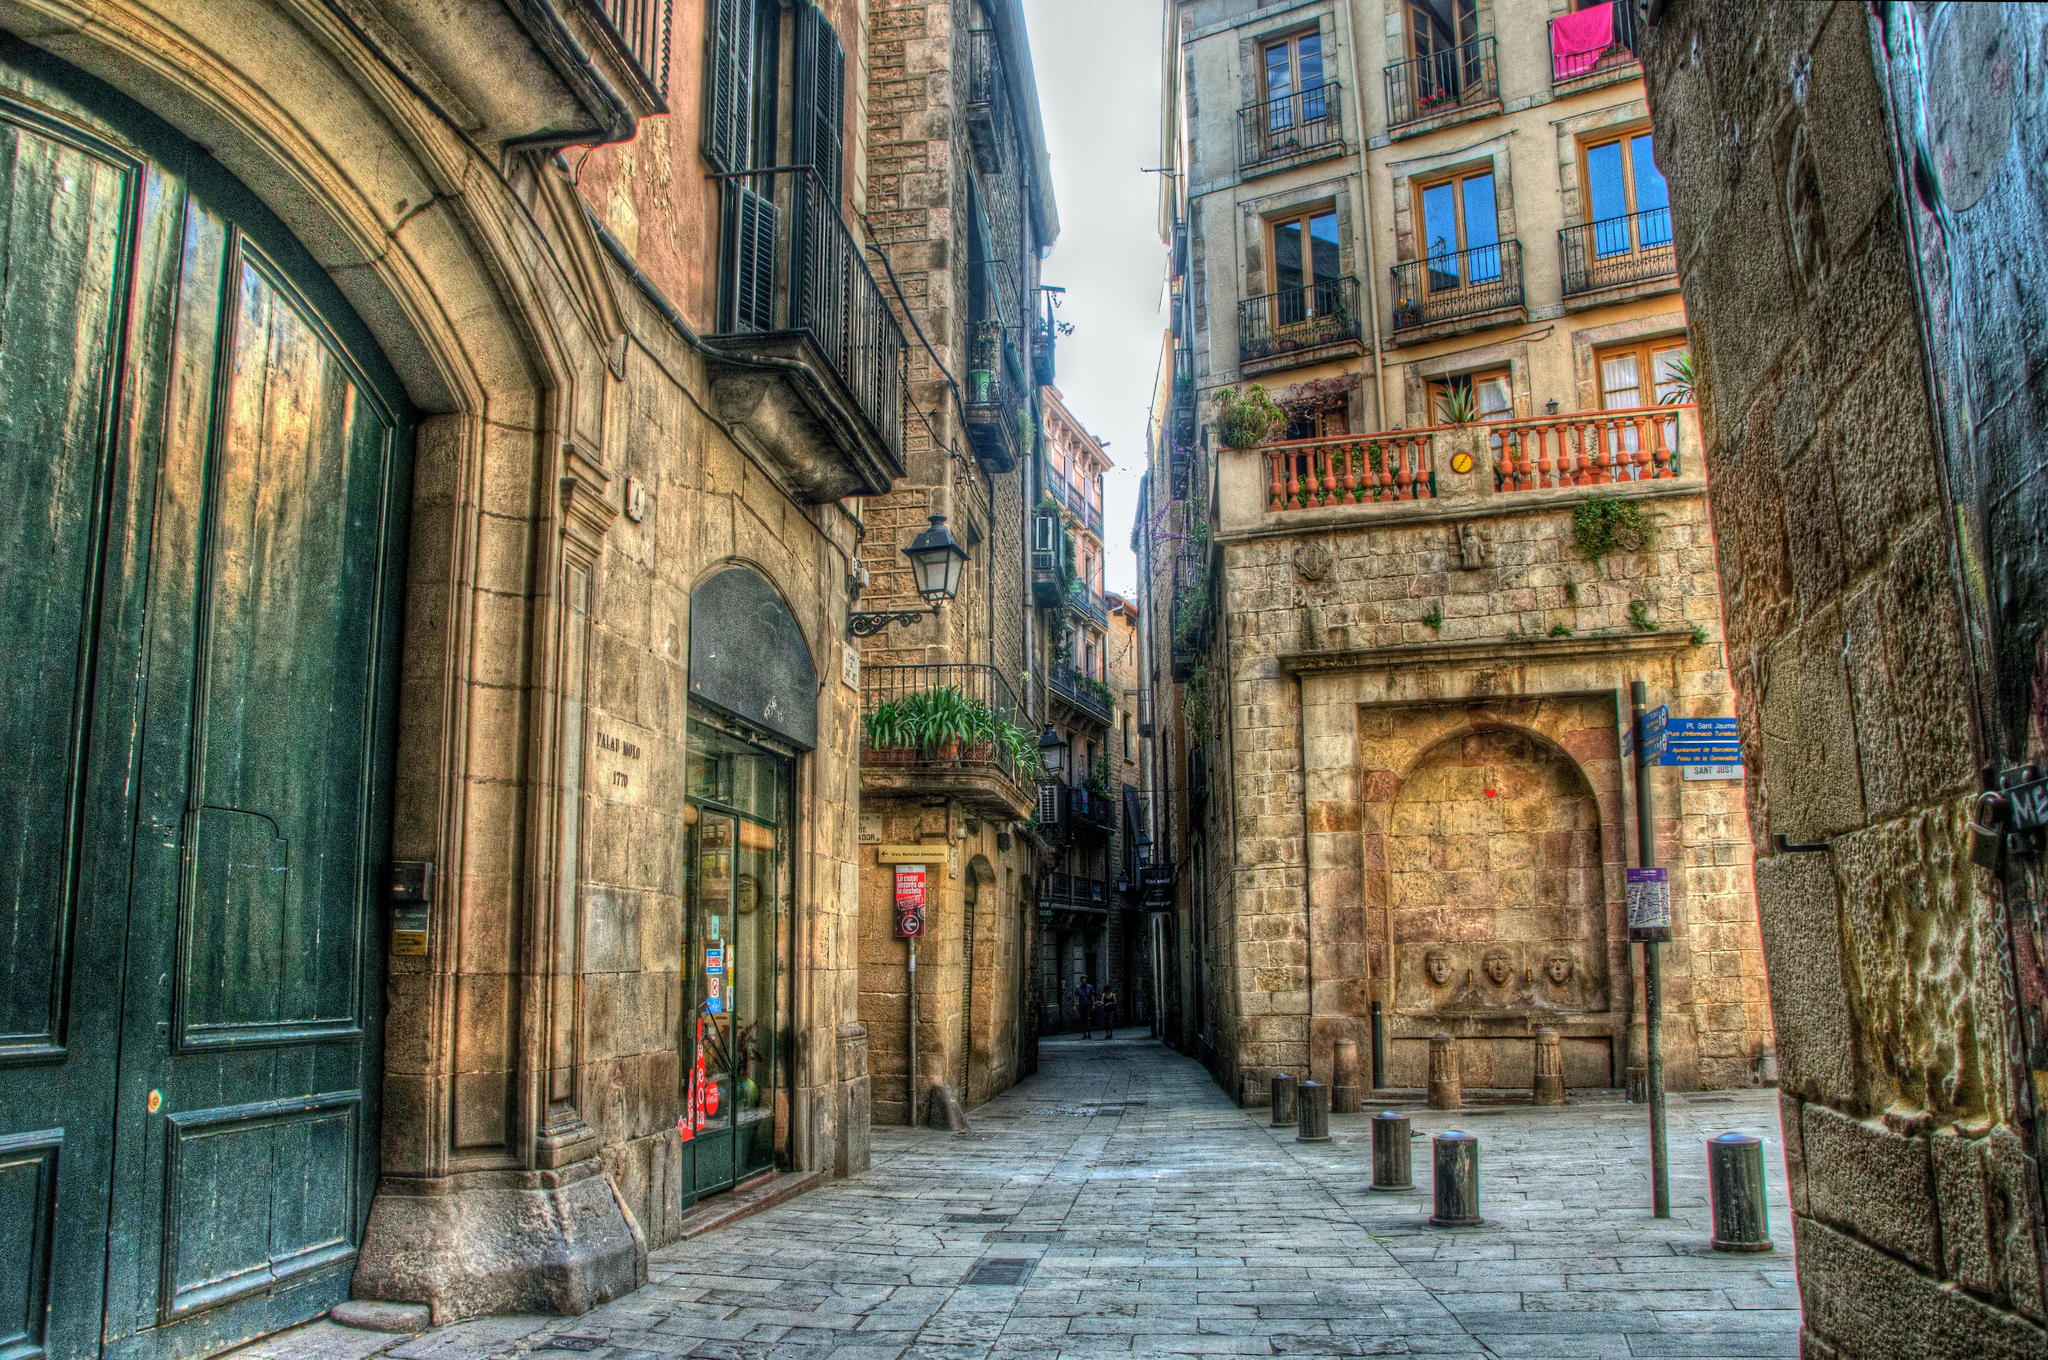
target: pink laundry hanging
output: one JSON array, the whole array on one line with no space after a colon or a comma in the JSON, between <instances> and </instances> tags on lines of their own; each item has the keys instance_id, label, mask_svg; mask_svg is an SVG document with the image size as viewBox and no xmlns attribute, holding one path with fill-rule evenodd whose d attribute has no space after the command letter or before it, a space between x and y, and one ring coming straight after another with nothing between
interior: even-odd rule
<instances>
[{"instance_id":1,"label":"pink laundry hanging","mask_svg":"<svg viewBox=\"0 0 2048 1360\"><path fill-rule=\"evenodd\" d=\"M1550 25L1554 78L1558 80L1570 79L1588 73L1615 40L1614 4L1610 1L1556 17Z\"/></svg>"}]
</instances>

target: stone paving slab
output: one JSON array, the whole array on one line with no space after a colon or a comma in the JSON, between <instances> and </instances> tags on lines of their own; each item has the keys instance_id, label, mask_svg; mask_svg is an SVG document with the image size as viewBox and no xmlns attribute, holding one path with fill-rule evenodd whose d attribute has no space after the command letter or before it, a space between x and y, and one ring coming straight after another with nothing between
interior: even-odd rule
<instances>
[{"instance_id":1,"label":"stone paving slab","mask_svg":"<svg viewBox=\"0 0 2048 1360\"><path fill-rule=\"evenodd\" d=\"M877 1128L872 1170L653 1254L646 1288L576 1319L488 1318L399 1339L315 1324L234 1353L234 1360L554 1360L545 1343L558 1332L604 1338L595 1360L1128 1360L1159 1356L1431 1356L1459 1360L1679 1357L1695 1360L1796 1356L1798 1320L1775 1093L1764 1091L1671 1097L1672 1218L1650 1217L1646 1111L1605 1097L1557 1109L1505 1106L1446 1113L1412 1109L1417 1191L1369 1193L1369 1116L1332 1116L1330 1143L1305 1144L1231 1104L1198 1066L1143 1038L1046 1041L1038 1076L975 1113L970 1135ZM1704 1138L1732 1128L1764 1137L1776 1252L1739 1256L1708 1251ZM1479 1134L1485 1226L1451 1231L1428 1226L1429 1134L1453 1127ZM965 1284L969 1271L989 1256L1030 1262L1022 1284Z\"/></svg>"}]
</instances>

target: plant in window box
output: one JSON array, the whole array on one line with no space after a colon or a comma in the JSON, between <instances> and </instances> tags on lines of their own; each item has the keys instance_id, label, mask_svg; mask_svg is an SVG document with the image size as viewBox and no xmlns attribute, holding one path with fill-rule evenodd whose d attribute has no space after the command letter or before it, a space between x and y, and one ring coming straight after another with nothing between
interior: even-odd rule
<instances>
[{"instance_id":1,"label":"plant in window box","mask_svg":"<svg viewBox=\"0 0 2048 1360\"><path fill-rule=\"evenodd\" d=\"M876 766L907 766L915 761L915 739L906 722L902 706L894 701L883 701L862 717L867 750L866 763Z\"/></svg>"}]
</instances>

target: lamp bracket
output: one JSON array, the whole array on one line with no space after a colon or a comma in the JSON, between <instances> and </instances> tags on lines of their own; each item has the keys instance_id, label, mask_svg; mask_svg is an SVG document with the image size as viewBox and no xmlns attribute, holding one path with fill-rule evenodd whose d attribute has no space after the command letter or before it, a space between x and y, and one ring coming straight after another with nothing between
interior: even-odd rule
<instances>
[{"instance_id":1,"label":"lamp bracket","mask_svg":"<svg viewBox=\"0 0 2048 1360\"><path fill-rule=\"evenodd\" d=\"M856 639L878 635L892 625L899 624L908 625L938 613L935 608L930 610L900 610L849 613L849 621L852 634Z\"/></svg>"}]
</instances>

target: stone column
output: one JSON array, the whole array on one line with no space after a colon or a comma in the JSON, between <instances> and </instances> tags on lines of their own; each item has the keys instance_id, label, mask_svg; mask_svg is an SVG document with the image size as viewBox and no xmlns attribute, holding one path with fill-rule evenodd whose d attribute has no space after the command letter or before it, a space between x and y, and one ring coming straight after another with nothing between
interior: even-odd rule
<instances>
[{"instance_id":1,"label":"stone column","mask_svg":"<svg viewBox=\"0 0 2048 1360\"><path fill-rule=\"evenodd\" d=\"M1428 1053L1428 1106L1433 1109L1447 1110L1460 1108L1462 1103L1462 1088L1456 1040L1446 1032L1430 1036Z\"/></svg>"},{"instance_id":2,"label":"stone column","mask_svg":"<svg viewBox=\"0 0 2048 1360\"><path fill-rule=\"evenodd\" d=\"M1534 1036L1534 1064L1533 1097L1535 1104L1541 1106L1559 1106L1567 1103L1562 1068L1561 1039L1556 1028L1545 1026L1537 1029Z\"/></svg>"}]
</instances>

